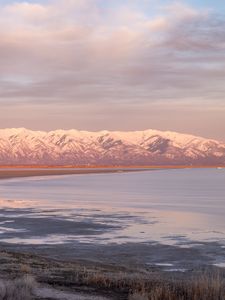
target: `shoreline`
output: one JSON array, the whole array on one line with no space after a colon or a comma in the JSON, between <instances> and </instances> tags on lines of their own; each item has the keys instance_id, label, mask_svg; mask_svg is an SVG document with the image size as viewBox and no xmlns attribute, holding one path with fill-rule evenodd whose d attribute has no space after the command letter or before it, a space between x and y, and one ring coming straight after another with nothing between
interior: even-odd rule
<instances>
[{"instance_id":1,"label":"shoreline","mask_svg":"<svg viewBox=\"0 0 225 300\"><path fill-rule=\"evenodd\" d=\"M69 220L63 220L54 216L54 210L47 211L43 208L43 215L38 215L36 210L28 207L11 209L2 207L1 214L1 225L13 231L7 230L2 233L0 247L1 274L2 280L20 280L21 276L32 276L39 287L34 289L35 295L34 300L40 299L47 300L53 299L108 300L122 300L153 299L152 293L158 294L158 287L164 291L167 296L179 300L179 294L188 294L189 299L194 299L200 291L204 297L197 296L201 299L205 298L205 282L209 283L207 290L214 290L214 285L219 286L218 298L219 300L221 290L224 296L225 273L224 269L215 258L219 258L223 265L225 255L223 245L216 242L189 242L187 247L180 247L176 245L164 245L157 242L129 242L120 244L110 243L100 245L96 242L92 244L82 240L82 236L98 233L101 239L101 233L117 229L124 224L116 222L112 225L111 220L118 221L113 215L107 214L109 223L99 222L98 217L100 211L95 211L97 222L92 221L92 217L87 220L79 220L80 214L74 215L74 224ZM10 168L0 169L0 179L1 175L5 178L58 175L115 173L163 170L169 170L169 168L114 168L49 168L43 169L39 167L34 169L22 168ZM81 237L80 241L72 243L72 238L65 243L52 244L45 241L39 244L23 244L20 239L31 239L41 235L49 236L63 233L62 228L69 234L75 234ZM10 242L10 238L18 239L15 244ZM172 172L163 172L167 178ZM182 236L177 235L177 240L182 241ZM130 223L132 216L128 215ZM194 292L195 286L198 291ZM122 214L123 218L128 216ZM33 218L30 212L34 213ZM192 295L189 291L193 291Z\"/></svg>"},{"instance_id":2,"label":"shoreline","mask_svg":"<svg viewBox=\"0 0 225 300\"><path fill-rule=\"evenodd\" d=\"M12 165L1 165L0 163L0 170L3 169L38 169L59 169L80 170L80 169L84 170L91 169L95 170L104 169L183 169L185 168L190 169L221 168L225 168L225 165Z\"/></svg>"},{"instance_id":3,"label":"shoreline","mask_svg":"<svg viewBox=\"0 0 225 300\"><path fill-rule=\"evenodd\" d=\"M96 169L91 169L84 168L86 169L81 169L67 168L63 169L51 168L53 169L48 168L44 169L38 168L33 169L35 168L30 169L26 168L22 168L16 169L12 168L4 169L0 168L0 180L4 179L21 178L31 177L46 176L72 175L98 174L116 173L131 172L149 171L154 169L149 169L121 168L104 169L102 168Z\"/></svg>"},{"instance_id":4,"label":"shoreline","mask_svg":"<svg viewBox=\"0 0 225 300\"><path fill-rule=\"evenodd\" d=\"M193 169L225 169L225 166L94 166L86 167L82 166L78 167L68 166L0 166L0 180L2 179L23 178L27 177L44 176L69 175L102 174L112 173L135 172L146 171L167 170Z\"/></svg>"}]
</instances>

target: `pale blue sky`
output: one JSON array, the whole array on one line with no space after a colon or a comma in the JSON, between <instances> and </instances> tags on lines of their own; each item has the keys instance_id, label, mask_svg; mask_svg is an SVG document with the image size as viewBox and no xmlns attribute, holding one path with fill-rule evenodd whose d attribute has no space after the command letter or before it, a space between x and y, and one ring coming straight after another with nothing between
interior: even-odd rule
<instances>
[{"instance_id":1,"label":"pale blue sky","mask_svg":"<svg viewBox=\"0 0 225 300\"><path fill-rule=\"evenodd\" d=\"M128 5L135 5L141 7L148 7L148 6L153 4L153 2L157 3L157 5L163 5L171 3L176 1L167 0L158 0L156 1L148 0L100 0L97 2L101 2L103 6L113 7L122 5L120 4L122 3ZM208 8L216 10L220 12L221 12L221 10L225 9L225 2L222 0L187 0L183 1L177 1L178 2L182 2L190 5L197 8ZM48 0L1 0L1 4L23 3L25 2L30 3L39 3L44 4L48 2Z\"/></svg>"},{"instance_id":2,"label":"pale blue sky","mask_svg":"<svg viewBox=\"0 0 225 300\"><path fill-rule=\"evenodd\" d=\"M72 128L92 130L108 129L113 130L135 130L151 128L186 132L225 140L225 87L224 83L225 73L225 1L199 0L174 1L166 0L66 0L36 1L4 1L0 5L0 127L27 127L33 129L41 129Z\"/></svg>"}]
</instances>

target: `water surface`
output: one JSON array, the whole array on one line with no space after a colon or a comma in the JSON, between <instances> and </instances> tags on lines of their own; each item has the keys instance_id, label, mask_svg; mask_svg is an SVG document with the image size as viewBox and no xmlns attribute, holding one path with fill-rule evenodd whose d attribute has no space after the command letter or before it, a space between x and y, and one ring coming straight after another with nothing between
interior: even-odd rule
<instances>
[{"instance_id":1,"label":"water surface","mask_svg":"<svg viewBox=\"0 0 225 300\"><path fill-rule=\"evenodd\" d=\"M72 221L89 221L115 226L115 230L101 234L101 243L106 239L115 242L121 242L129 240L155 240L168 243L178 243L187 240L205 241L210 240L224 242L225 238L225 220L224 216L225 208L225 169L186 169L184 170L162 170L132 173L100 174L75 175L46 177L20 178L0 181L1 209L11 209L12 214L27 217L44 216L50 220L55 217ZM82 237L95 242L96 235L91 235ZM60 236L61 240L66 239L67 231L61 233L66 237ZM29 214L26 210L23 214L23 208L29 209ZM6 223L8 229L11 223ZM20 230L27 230L21 226Z\"/></svg>"},{"instance_id":2,"label":"water surface","mask_svg":"<svg viewBox=\"0 0 225 300\"><path fill-rule=\"evenodd\" d=\"M135 243L157 243L185 248L204 246L204 243L218 243L222 252L225 247L225 169L191 169L173 170L154 170L130 173L95 174L21 178L3 180L0 183L0 231L1 241L9 244L34 245L87 244L97 244L101 245ZM216 264L224 262L220 260Z\"/></svg>"}]
</instances>

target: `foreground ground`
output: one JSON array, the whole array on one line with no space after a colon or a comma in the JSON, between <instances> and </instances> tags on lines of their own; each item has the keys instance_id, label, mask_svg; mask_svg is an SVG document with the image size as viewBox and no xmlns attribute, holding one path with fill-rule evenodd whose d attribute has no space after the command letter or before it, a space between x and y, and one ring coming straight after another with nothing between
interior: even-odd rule
<instances>
[{"instance_id":1,"label":"foreground ground","mask_svg":"<svg viewBox=\"0 0 225 300\"><path fill-rule=\"evenodd\" d=\"M196 300L221 300L225 299L225 275L223 271L215 268L204 270L199 269L185 274L176 274L170 275L153 269L125 267L121 267L117 265L103 264L85 261L76 261L68 262L57 260L53 260L35 255L10 252L1 250L0 255L0 267L1 271L0 292L0 299L13 300L39 299L84 300L123 300L127 299L134 300Z\"/></svg>"}]
</instances>

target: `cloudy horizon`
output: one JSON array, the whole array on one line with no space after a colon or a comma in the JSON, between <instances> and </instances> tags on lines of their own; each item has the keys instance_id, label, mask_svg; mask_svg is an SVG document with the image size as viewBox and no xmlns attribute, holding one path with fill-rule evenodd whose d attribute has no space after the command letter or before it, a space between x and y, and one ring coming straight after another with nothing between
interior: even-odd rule
<instances>
[{"instance_id":1,"label":"cloudy horizon","mask_svg":"<svg viewBox=\"0 0 225 300\"><path fill-rule=\"evenodd\" d=\"M140 130L149 129L168 130L199 135L225 141L225 87L224 83L225 73L225 4L215 1L190 0L182 1L131 0L121 1L84 0L14 1L4 0L0 6L0 83L0 101L1 105L0 116L0 128L13 127L24 127L36 130L52 130L57 128L96 131L104 129L111 130Z\"/></svg>"}]
</instances>

